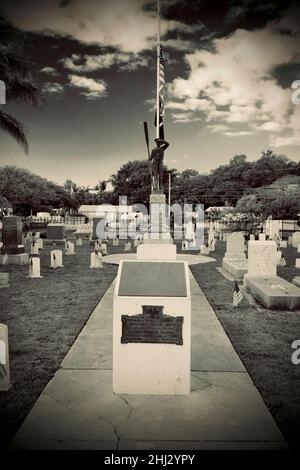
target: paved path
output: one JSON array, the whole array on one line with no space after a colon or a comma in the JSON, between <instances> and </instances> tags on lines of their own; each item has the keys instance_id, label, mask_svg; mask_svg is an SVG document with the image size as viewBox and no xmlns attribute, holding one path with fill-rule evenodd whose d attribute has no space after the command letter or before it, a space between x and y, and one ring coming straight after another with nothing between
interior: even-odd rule
<instances>
[{"instance_id":1,"label":"paved path","mask_svg":"<svg viewBox=\"0 0 300 470\"><path fill-rule=\"evenodd\" d=\"M42 393L17 434L11 448L24 449L170 449L279 449L287 447L282 436L202 291L191 274L192 306L192 390L190 396L155 396L117 395L112 392L112 309L114 282L103 297L62 363L60 368Z\"/></svg>"},{"instance_id":2,"label":"paved path","mask_svg":"<svg viewBox=\"0 0 300 470\"><path fill-rule=\"evenodd\" d=\"M189 254L176 254L176 261L186 261L189 265L194 264L202 264L216 261L214 258L197 254L193 255ZM116 254L108 255L103 257L103 262L106 263L119 265L121 260L136 260L137 258L136 253L120 253Z\"/></svg>"}]
</instances>

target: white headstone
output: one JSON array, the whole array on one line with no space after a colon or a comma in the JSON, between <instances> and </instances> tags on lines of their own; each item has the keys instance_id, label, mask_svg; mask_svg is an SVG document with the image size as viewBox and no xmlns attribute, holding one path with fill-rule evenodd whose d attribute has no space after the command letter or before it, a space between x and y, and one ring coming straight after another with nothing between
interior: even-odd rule
<instances>
[{"instance_id":1,"label":"white headstone","mask_svg":"<svg viewBox=\"0 0 300 470\"><path fill-rule=\"evenodd\" d=\"M0 392L8 391L10 387L10 377L9 358L8 335L8 330L6 325L0 323Z\"/></svg>"},{"instance_id":2,"label":"white headstone","mask_svg":"<svg viewBox=\"0 0 300 470\"><path fill-rule=\"evenodd\" d=\"M82 246L83 243L81 238L78 238L76 241L76 246Z\"/></svg>"},{"instance_id":3,"label":"white headstone","mask_svg":"<svg viewBox=\"0 0 300 470\"><path fill-rule=\"evenodd\" d=\"M183 240L182 243L182 251L184 251L188 250L188 242L187 240Z\"/></svg>"},{"instance_id":4,"label":"white headstone","mask_svg":"<svg viewBox=\"0 0 300 470\"><path fill-rule=\"evenodd\" d=\"M266 239L266 234L264 233L260 233L259 236L259 241L265 241Z\"/></svg>"},{"instance_id":5,"label":"white headstone","mask_svg":"<svg viewBox=\"0 0 300 470\"><path fill-rule=\"evenodd\" d=\"M131 249L131 242L126 242L124 247L124 251L130 251Z\"/></svg>"},{"instance_id":6,"label":"white headstone","mask_svg":"<svg viewBox=\"0 0 300 470\"><path fill-rule=\"evenodd\" d=\"M250 234L250 240L255 240L255 235L254 234Z\"/></svg>"},{"instance_id":7,"label":"white headstone","mask_svg":"<svg viewBox=\"0 0 300 470\"><path fill-rule=\"evenodd\" d=\"M106 255L108 254L107 248L107 244L105 243L101 243L100 248L103 254Z\"/></svg>"},{"instance_id":8,"label":"white headstone","mask_svg":"<svg viewBox=\"0 0 300 470\"><path fill-rule=\"evenodd\" d=\"M228 260L244 260L245 258L244 246L245 242L244 236L242 232L234 232L229 236L227 237L225 258Z\"/></svg>"},{"instance_id":9,"label":"white headstone","mask_svg":"<svg viewBox=\"0 0 300 470\"><path fill-rule=\"evenodd\" d=\"M44 249L43 248L43 239L39 238L36 240L36 242L38 246L38 250Z\"/></svg>"},{"instance_id":10,"label":"white headstone","mask_svg":"<svg viewBox=\"0 0 300 470\"><path fill-rule=\"evenodd\" d=\"M50 267L55 269L61 267L63 267L62 260L62 251L60 250L52 250L50 254L51 256L51 263Z\"/></svg>"},{"instance_id":11,"label":"white headstone","mask_svg":"<svg viewBox=\"0 0 300 470\"><path fill-rule=\"evenodd\" d=\"M103 267L102 256L101 252L100 252L96 250L95 251L91 253L91 261L90 268L101 268Z\"/></svg>"},{"instance_id":12,"label":"white headstone","mask_svg":"<svg viewBox=\"0 0 300 470\"><path fill-rule=\"evenodd\" d=\"M94 249L98 251L101 249L101 240L96 240L94 245Z\"/></svg>"},{"instance_id":13,"label":"white headstone","mask_svg":"<svg viewBox=\"0 0 300 470\"><path fill-rule=\"evenodd\" d=\"M40 275L40 259L37 257L31 257L29 261L29 278L39 278L43 277Z\"/></svg>"},{"instance_id":14,"label":"white headstone","mask_svg":"<svg viewBox=\"0 0 300 470\"><path fill-rule=\"evenodd\" d=\"M0 288L9 287L9 273L0 273Z\"/></svg>"},{"instance_id":15,"label":"white headstone","mask_svg":"<svg viewBox=\"0 0 300 470\"><path fill-rule=\"evenodd\" d=\"M119 246L119 239L113 239L113 246Z\"/></svg>"},{"instance_id":16,"label":"white headstone","mask_svg":"<svg viewBox=\"0 0 300 470\"><path fill-rule=\"evenodd\" d=\"M300 243L300 232L298 231L299 232L295 232L292 237L292 244L294 248L297 248Z\"/></svg>"},{"instance_id":17,"label":"white headstone","mask_svg":"<svg viewBox=\"0 0 300 470\"><path fill-rule=\"evenodd\" d=\"M277 274L277 244L273 241L249 241L248 250L248 276L273 276Z\"/></svg>"},{"instance_id":18,"label":"white headstone","mask_svg":"<svg viewBox=\"0 0 300 470\"><path fill-rule=\"evenodd\" d=\"M39 253L38 244L37 240L33 240L33 242L31 244L30 254L33 255L38 255Z\"/></svg>"},{"instance_id":19,"label":"white headstone","mask_svg":"<svg viewBox=\"0 0 300 470\"><path fill-rule=\"evenodd\" d=\"M273 220L271 221L270 222L270 227L269 231L270 231L269 235L271 239L275 240L280 237L280 221L278 220Z\"/></svg>"},{"instance_id":20,"label":"white headstone","mask_svg":"<svg viewBox=\"0 0 300 470\"><path fill-rule=\"evenodd\" d=\"M66 251L65 253L67 256L74 255L76 254L74 250L74 243L70 242L69 240L66 244Z\"/></svg>"},{"instance_id":21,"label":"white headstone","mask_svg":"<svg viewBox=\"0 0 300 470\"><path fill-rule=\"evenodd\" d=\"M280 243L280 247L283 248L287 248L287 244L288 244L286 240L281 240Z\"/></svg>"},{"instance_id":22,"label":"white headstone","mask_svg":"<svg viewBox=\"0 0 300 470\"><path fill-rule=\"evenodd\" d=\"M296 258L295 263L295 267L300 269L300 258Z\"/></svg>"},{"instance_id":23,"label":"white headstone","mask_svg":"<svg viewBox=\"0 0 300 470\"><path fill-rule=\"evenodd\" d=\"M201 255L205 255L209 254L209 248L205 245L201 245L200 248L200 253Z\"/></svg>"},{"instance_id":24,"label":"white headstone","mask_svg":"<svg viewBox=\"0 0 300 470\"><path fill-rule=\"evenodd\" d=\"M39 239L40 237L40 232L36 232L35 235L35 239Z\"/></svg>"}]
</instances>

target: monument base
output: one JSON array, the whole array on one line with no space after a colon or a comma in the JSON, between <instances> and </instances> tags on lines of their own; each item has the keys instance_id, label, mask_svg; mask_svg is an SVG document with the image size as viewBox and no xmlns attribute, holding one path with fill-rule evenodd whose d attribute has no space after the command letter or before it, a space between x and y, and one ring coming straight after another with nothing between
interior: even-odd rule
<instances>
[{"instance_id":1,"label":"monument base","mask_svg":"<svg viewBox=\"0 0 300 470\"><path fill-rule=\"evenodd\" d=\"M160 241L155 243L149 243L149 239L147 244L146 242L137 247L137 260L151 260L172 261L176 261L176 245L169 243L161 243Z\"/></svg>"},{"instance_id":2,"label":"monument base","mask_svg":"<svg viewBox=\"0 0 300 470\"><path fill-rule=\"evenodd\" d=\"M244 279L244 275L247 274L248 268L248 263L246 259L244 260L229 260L225 258L223 258L222 266L224 270L234 277L237 280L242 280Z\"/></svg>"},{"instance_id":3,"label":"monument base","mask_svg":"<svg viewBox=\"0 0 300 470\"><path fill-rule=\"evenodd\" d=\"M18 265L20 266L27 265L29 261L29 255L26 253L23 253L19 254L10 254L6 255L8 256L6 264L9 265Z\"/></svg>"},{"instance_id":4,"label":"monument base","mask_svg":"<svg viewBox=\"0 0 300 470\"><path fill-rule=\"evenodd\" d=\"M277 276L253 276L245 275L244 280L245 287L253 296L257 300L263 304L266 308L273 309L300 309L300 289L293 284Z\"/></svg>"}]
</instances>

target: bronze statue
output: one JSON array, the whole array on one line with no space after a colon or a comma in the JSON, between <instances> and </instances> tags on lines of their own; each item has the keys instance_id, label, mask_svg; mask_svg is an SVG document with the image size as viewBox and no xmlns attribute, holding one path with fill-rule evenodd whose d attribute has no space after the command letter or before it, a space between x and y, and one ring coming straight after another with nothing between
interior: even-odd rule
<instances>
[{"instance_id":1,"label":"bronze statue","mask_svg":"<svg viewBox=\"0 0 300 470\"><path fill-rule=\"evenodd\" d=\"M169 143L163 139L157 138L155 140L157 146L151 151L150 160L150 167L152 182L152 190L162 190L163 188L162 184L163 180L163 167L164 151L169 147Z\"/></svg>"}]
</instances>

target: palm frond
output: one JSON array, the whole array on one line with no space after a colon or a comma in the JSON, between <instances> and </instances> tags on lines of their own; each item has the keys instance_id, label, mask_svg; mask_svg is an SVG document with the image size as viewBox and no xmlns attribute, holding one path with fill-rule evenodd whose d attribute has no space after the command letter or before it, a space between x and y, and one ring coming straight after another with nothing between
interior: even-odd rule
<instances>
[{"instance_id":1,"label":"palm frond","mask_svg":"<svg viewBox=\"0 0 300 470\"><path fill-rule=\"evenodd\" d=\"M28 143L25 134L25 130L23 124L8 114L0 110L0 128L6 132L12 137L23 147L25 154L29 154Z\"/></svg>"}]
</instances>

